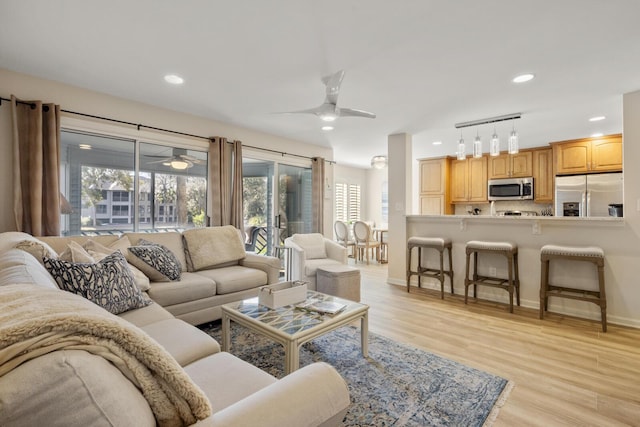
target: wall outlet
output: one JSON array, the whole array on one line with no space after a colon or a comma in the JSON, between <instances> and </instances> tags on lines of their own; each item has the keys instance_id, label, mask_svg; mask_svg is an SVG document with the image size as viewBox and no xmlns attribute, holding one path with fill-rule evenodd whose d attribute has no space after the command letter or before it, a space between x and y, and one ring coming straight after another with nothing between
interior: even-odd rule
<instances>
[{"instance_id":1,"label":"wall outlet","mask_svg":"<svg viewBox=\"0 0 640 427\"><path fill-rule=\"evenodd\" d=\"M532 225L532 234L535 235L540 235L541 233L541 226L539 222L540 221L534 221Z\"/></svg>"},{"instance_id":2,"label":"wall outlet","mask_svg":"<svg viewBox=\"0 0 640 427\"><path fill-rule=\"evenodd\" d=\"M490 276L494 276L494 278L497 274L497 272L496 267L489 267L489 274Z\"/></svg>"}]
</instances>

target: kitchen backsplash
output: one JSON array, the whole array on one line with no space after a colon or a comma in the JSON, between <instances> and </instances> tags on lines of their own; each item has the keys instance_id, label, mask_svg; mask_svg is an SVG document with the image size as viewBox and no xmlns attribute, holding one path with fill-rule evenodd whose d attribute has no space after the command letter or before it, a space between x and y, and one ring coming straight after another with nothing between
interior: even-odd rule
<instances>
[{"instance_id":1,"label":"kitchen backsplash","mask_svg":"<svg viewBox=\"0 0 640 427\"><path fill-rule=\"evenodd\" d=\"M540 216L545 211L553 213L553 206L551 205L535 203L531 201L495 201L495 206L496 216L501 212L508 211L533 212ZM481 204L455 204L455 215L473 215L476 209L479 209L476 215L491 215L491 204L487 203Z\"/></svg>"}]
</instances>

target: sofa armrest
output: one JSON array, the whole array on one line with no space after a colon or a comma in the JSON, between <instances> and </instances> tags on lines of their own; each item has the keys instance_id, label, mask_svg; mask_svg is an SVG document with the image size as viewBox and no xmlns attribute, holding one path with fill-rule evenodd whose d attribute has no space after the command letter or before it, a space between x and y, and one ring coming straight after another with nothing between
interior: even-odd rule
<instances>
[{"instance_id":1,"label":"sofa armrest","mask_svg":"<svg viewBox=\"0 0 640 427\"><path fill-rule=\"evenodd\" d=\"M297 370L278 381L218 412L214 413L211 417L211 425L220 426L246 426L259 425L263 427L337 425L342 425L343 418L350 404L349 392L346 382L334 368L323 362L317 362Z\"/></svg>"},{"instance_id":2,"label":"sofa armrest","mask_svg":"<svg viewBox=\"0 0 640 427\"><path fill-rule=\"evenodd\" d=\"M327 258L330 258L344 264L347 264L347 249L343 246L334 241L325 238L325 249L327 254Z\"/></svg>"},{"instance_id":3,"label":"sofa armrest","mask_svg":"<svg viewBox=\"0 0 640 427\"><path fill-rule=\"evenodd\" d=\"M256 253L247 252L245 258L240 260L239 265L264 271L268 275L268 280L267 284L278 283L280 271L281 266L281 262L279 258L271 256L255 254Z\"/></svg>"}]
</instances>

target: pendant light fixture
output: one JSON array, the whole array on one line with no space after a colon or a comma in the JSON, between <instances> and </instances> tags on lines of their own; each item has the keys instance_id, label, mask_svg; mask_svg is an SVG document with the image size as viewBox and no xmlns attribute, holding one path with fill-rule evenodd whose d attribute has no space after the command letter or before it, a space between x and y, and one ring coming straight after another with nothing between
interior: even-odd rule
<instances>
[{"instance_id":1,"label":"pendant light fixture","mask_svg":"<svg viewBox=\"0 0 640 427\"><path fill-rule=\"evenodd\" d=\"M494 132L491 138L490 145L490 155L493 156L498 156L500 153L500 141L496 131L495 125L494 127Z\"/></svg>"},{"instance_id":2,"label":"pendant light fixture","mask_svg":"<svg viewBox=\"0 0 640 427\"><path fill-rule=\"evenodd\" d=\"M473 147L473 156L474 158L478 158L482 157L482 142L479 136L478 130L477 129L477 134L474 140Z\"/></svg>"},{"instance_id":3,"label":"pendant light fixture","mask_svg":"<svg viewBox=\"0 0 640 427\"><path fill-rule=\"evenodd\" d=\"M512 131L510 134L508 141L508 153L511 154L517 154L519 151L519 140L517 132L515 130L515 126L514 126Z\"/></svg>"},{"instance_id":4,"label":"pendant light fixture","mask_svg":"<svg viewBox=\"0 0 640 427\"><path fill-rule=\"evenodd\" d=\"M462 136L462 132L461 131L461 136L458 142L457 159L460 160L465 160L466 158L466 149L464 140Z\"/></svg>"}]
</instances>

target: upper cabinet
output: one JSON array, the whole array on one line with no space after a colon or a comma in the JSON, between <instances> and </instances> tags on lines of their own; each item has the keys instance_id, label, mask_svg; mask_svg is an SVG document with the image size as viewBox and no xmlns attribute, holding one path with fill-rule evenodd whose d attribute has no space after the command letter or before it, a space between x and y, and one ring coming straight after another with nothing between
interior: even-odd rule
<instances>
[{"instance_id":1,"label":"upper cabinet","mask_svg":"<svg viewBox=\"0 0 640 427\"><path fill-rule=\"evenodd\" d=\"M572 174L622 171L622 134L616 134L595 138L586 138L552 143L555 161L556 174Z\"/></svg>"},{"instance_id":2,"label":"upper cabinet","mask_svg":"<svg viewBox=\"0 0 640 427\"><path fill-rule=\"evenodd\" d=\"M532 160L533 156L531 151L522 151L516 154L503 154L493 157L489 157L488 164L488 179L508 178L519 177L532 177Z\"/></svg>"},{"instance_id":3,"label":"upper cabinet","mask_svg":"<svg viewBox=\"0 0 640 427\"><path fill-rule=\"evenodd\" d=\"M424 215L444 215L453 213L453 207L451 204L451 197L449 181L450 172L451 158L438 158L434 159L419 160L420 176L420 213Z\"/></svg>"},{"instance_id":4,"label":"upper cabinet","mask_svg":"<svg viewBox=\"0 0 640 427\"><path fill-rule=\"evenodd\" d=\"M487 170L488 166L487 156L477 158L470 157L464 160L453 160L451 164L451 199L452 203L472 202L487 202L487 180L488 174Z\"/></svg>"},{"instance_id":5,"label":"upper cabinet","mask_svg":"<svg viewBox=\"0 0 640 427\"><path fill-rule=\"evenodd\" d=\"M532 157L534 185L534 201L538 203L552 203L554 195L553 178L553 163L552 148L544 148L532 151Z\"/></svg>"}]
</instances>

